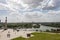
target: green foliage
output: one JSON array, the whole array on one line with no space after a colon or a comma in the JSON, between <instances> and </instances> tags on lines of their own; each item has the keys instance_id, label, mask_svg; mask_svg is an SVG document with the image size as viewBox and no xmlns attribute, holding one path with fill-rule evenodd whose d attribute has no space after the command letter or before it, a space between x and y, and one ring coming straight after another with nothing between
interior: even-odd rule
<instances>
[{"instance_id":1,"label":"green foliage","mask_svg":"<svg viewBox=\"0 0 60 40\"><path fill-rule=\"evenodd\" d=\"M43 23L42 25L54 27L60 27L60 23Z\"/></svg>"},{"instance_id":2,"label":"green foliage","mask_svg":"<svg viewBox=\"0 0 60 40\"><path fill-rule=\"evenodd\" d=\"M34 25L36 26L32 26L35 28L39 28L41 26L38 24Z\"/></svg>"},{"instance_id":3,"label":"green foliage","mask_svg":"<svg viewBox=\"0 0 60 40\"><path fill-rule=\"evenodd\" d=\"M2 24L0 24L0 29L2 26Z\"/></svg>"},{"instance_id":4,"label":"green foliage","mask_svg":"<svg viewBox=\"0 0 60 40\"><path fill-rule=\"evenodd\" d=\"M8 29L9 28L13 28L17 27L22 28L32 28L32 24L7 24Z\"/></svg>"},{"instance_id":5,"label":"green foliage","mask_svg":"<svg viewBox=\"0 0 60 40\"><path fill-rule=\"evenodd\" d=\"M24 27L27 28L32 28L32 24L24 24Z\"/></svg>"},{"instance_id":6,"label":"green foliage","mask_svg":"<svg viewBox=\"0 0 60 40\"><path fill-rule=\"evenodd\" d=\"M41 26L38 24L37 23L34 27L33 24L31 23L7 23L7 27L10 28L30 28L35 27L33 28L39 28ZM1 26L0 24L0 28L2 26L5 26L5 24L4 22Z\"/></svg>"}]
</instances>

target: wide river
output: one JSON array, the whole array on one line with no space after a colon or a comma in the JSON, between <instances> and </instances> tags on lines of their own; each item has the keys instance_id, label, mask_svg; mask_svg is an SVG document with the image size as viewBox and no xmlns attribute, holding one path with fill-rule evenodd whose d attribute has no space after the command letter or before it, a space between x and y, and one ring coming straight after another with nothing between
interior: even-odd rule
<instances>
[{"instance_id":1,"label":"wide river","mask_svg":"<svg viewBox=\"0 0 60 40\"><path fill-rule=\"evenodd\" d=\"M40 28L40 30L45 31L48 29L48 30L55 29L60 29L60 28L56 27L45 26L41 25Z\"/></svg>"}]
</instances>

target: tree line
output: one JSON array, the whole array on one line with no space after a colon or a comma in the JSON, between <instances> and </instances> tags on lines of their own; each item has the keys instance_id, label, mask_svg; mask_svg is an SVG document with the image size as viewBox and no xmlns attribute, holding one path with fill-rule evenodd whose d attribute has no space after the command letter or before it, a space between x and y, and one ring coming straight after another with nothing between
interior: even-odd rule
<instances>
[{"instance_id":1,"label":"tree line","mask_svg":"<svg viewBox=\"0 0 60 40\"><path fill-rule=\"evenodd\" d=\"M33 28L31 27L35 28L39 28L41 26L39 24L35 24L33 27L33 24L7 24L7 27L10 28ZM6 26L4 24L0 24L0 27Z\"/></svg>"}]
</instances>

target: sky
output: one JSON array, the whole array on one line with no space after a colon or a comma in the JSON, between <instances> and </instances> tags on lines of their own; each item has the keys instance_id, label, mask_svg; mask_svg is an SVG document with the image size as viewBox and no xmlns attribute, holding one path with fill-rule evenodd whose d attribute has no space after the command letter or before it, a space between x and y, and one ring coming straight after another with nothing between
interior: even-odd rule
<instances>
[{"instance_id":1,"label":"sky","mask_svg":"<svg viewBox=\"0 0 60 40\"><path fill-rule=\"evenodd\" d=\"M3 22L5 22L5 17L9 18L8 19L7 18L8 22L60 22L60 0L0 0L0 20Z\"/></svg>"}]
</instances>

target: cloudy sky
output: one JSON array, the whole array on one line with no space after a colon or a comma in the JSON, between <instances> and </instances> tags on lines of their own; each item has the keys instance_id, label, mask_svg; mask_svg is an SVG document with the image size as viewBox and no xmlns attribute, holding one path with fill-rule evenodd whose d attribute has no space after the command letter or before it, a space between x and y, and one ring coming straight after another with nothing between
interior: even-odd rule
<instances>
[{"instance_id":1,"label":"cloudy sky","mask_svg":"<svg viewBox=\"0 0 60 40\"><path fill-rule=\"evenodd\" d=\"M5 19L6 16L8 18L8 22L23 22L21 21L26 22L33 22L31 21L36 22L60 22L60 0L0 0L0 21L1 19L3 23Z\"/></svg>"}]
</instances>

